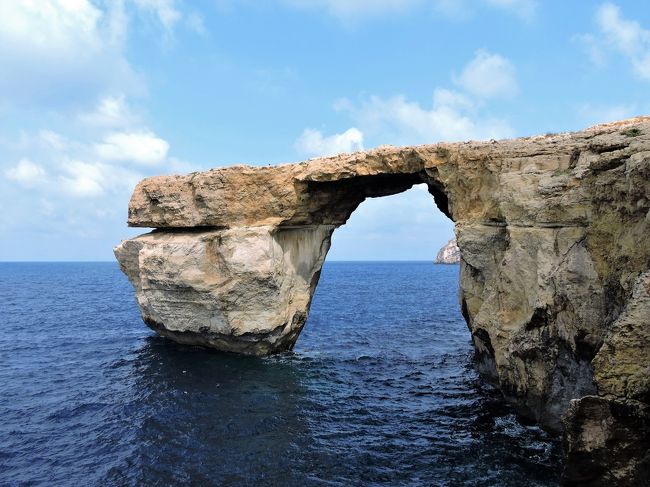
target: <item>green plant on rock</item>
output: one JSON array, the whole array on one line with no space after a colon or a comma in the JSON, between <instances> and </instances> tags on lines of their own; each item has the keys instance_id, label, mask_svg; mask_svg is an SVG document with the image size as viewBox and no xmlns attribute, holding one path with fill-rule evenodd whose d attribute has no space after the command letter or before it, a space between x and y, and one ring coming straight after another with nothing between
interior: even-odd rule
<instances>
[{"instance_id":1,"label":"green plant on rock","mask_svg":"<svg viewBox=\"0 0 650 487\"><path fill-rule=\"evenodd\" d=\"M623 132L623 136L624 135L628 137L636 137L641 135L642 133L640 129L636 128L632 128Z\"/></svg>"}]
</instances>

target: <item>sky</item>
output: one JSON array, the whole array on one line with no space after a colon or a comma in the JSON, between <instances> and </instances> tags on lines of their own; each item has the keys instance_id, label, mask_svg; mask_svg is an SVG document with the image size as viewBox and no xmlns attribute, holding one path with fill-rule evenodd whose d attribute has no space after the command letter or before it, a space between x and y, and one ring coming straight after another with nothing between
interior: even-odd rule
<instances>
[{"instance_id":1,"label":"sky","mask_svg":"<svg viewBox=\"0 0 650 487\"><path fill-rule=\"evenodd\" d=\"M640 1L428 0L7 0L0 3L0 260L112 260L112 247L144 230L126 228L128 198L138 180L151 175L181 173L240 163L267 165L391 144L397 145L504 138L581 129L596 123L650 113L650 5ZM429 260L453 234L453 224L437 210L425 188L418 186L403 194L366 201L335 234L329 260Z\"/></svg>"}]
</instances>

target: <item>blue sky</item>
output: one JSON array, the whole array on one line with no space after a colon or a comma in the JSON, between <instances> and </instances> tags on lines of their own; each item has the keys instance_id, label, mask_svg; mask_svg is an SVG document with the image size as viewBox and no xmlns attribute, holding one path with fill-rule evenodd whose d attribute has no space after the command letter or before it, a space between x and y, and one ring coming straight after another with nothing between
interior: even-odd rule
<instances>
[{"instance_id":1,"label":"blue sky","mask_svg":"<svg viewBox=\"0 0 650 487\"><path fill-rule=\"evenodd\" d=\"M15 0L0 3L0 260L112 260L112 246L142 231L125 227L128 196L139 179L151 175L194 171L237 163L270 164L381 145L498 138L580 129L592 124L650 112L650 6L638 1L430 0L104 0ZM367 201L335 235L330 259L431 259L452 233L452 225L435 208L428 193L419 187L401 195Z\"/></svg>"}]
</instances>

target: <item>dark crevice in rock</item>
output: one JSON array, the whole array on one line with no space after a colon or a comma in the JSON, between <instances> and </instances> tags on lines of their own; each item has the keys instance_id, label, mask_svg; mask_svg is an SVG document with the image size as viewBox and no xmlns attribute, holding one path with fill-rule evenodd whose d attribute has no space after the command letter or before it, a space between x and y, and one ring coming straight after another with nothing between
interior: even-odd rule
<instances>
[{"instance_id":1,"label":"dark crevice in rock","mask_svg":"<svg viewBox=\"0 0 650 487\"><path fill-rule=\"evenodd\" d=\"M630 487L646 487L650 481L650 416L647 405L632 401L622 401L593 396L587 396L572 402L564 421L565 431L565 450L567 454L567 460L562 479L562 485L569 487L603 487L607 486Z\"/></svg>"},{"instance_id":2,"label":"dark crevice in rock","mask_svg":"<svg viewBox=\"0 0 650 487\"><path fill-rule=\"evenodd\" d=\"M205 226L177 227L160 229L158 228L153 229L151 233L154 234L165 234L169 233L180 234L198 234L215 231L221 231L226 230L230 227L226 226L211 226L207 225Z\"/></svg>"}]
</instances>

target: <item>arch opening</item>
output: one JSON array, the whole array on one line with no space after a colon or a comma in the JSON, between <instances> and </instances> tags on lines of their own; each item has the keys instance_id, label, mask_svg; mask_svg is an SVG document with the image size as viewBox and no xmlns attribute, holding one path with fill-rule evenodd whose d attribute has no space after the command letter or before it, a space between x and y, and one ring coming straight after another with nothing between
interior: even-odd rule
<instances>
[{"instance_id":1,"label":"arch opening","mask_svg":"<svg viewBox=\"0 0 650 487\"><path fill-rule=\"evenodd\" d=\"M454 224L441 210L436 200L441 201L445 194L437 190L433 195L429 186L420 180L398 193L391 193L387 196L380 195L367 197L351 214L346 223L335 230L332 236L332 243L326 261L392 260L403 261L433 261L439 249L454 237ZM385 186L376 193L387 192Z\"/></svg>"},{"instance_id":2,"label":"arch opening","mask_svg":"<svg viewBox=\"0 0 650 487\"><path fill-rule=\"evenodd\" d=\"M396 483L408 483L415 467L403 458L411 458L419 466L421 482L435 484L440 481L437 465L456 465L455 471L470 470L477 480L483 471L501 463L515 441L520 451L528 452L520 463L504 465L500 472L522 481L556 479L560 446L542 431L523 426L513 409L502 404L499 393L483 384L473 363L475 350L458 299L459 267L432 263L436 252L453 235L454 223L437 208L428 186L420 183L398 194L367 198L354 210L345 224L334 230L330 249L324 262L307 321L296 342L294 360L316 364L318 385L313 391L327 398L325 420L312 421L310 434L319 439L319 444L333 454L348 459L340 468L341 476L356 475L362 462L368 475L380 474L381 468L390 470ZM382 459L370 465L363 459ZM460 484L467 480L460 476L453 479ZM545 445L544 453L539 455L539 445Z\"/></svg>"}]
</instances>

